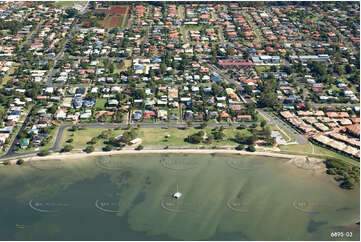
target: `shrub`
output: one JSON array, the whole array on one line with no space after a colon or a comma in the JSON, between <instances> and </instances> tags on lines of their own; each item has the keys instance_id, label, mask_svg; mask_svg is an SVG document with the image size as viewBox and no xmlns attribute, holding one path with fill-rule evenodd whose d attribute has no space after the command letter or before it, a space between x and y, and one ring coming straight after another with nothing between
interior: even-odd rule
<instances>
[{"instance_id":1,"label":"shrub","mask_svg":"<svg viewBox=\"0 0 361 242\"><path fill-rule=\"evenodd\" d=\"M187 142L194 144L199 144L203 139L201 132L197 132L199 133L196 133L187 137Z\"/></svg>"},{"instance_id":2,"label":"shrub","mask_svg":"<svg viewBox=\"0 0 361 242\"><path fill-rule=\"evenodd\" d=\"M38 155L41 156L46 156L50 154L50 151L46 150L41 150Z\"/></svg>"},{"instance_id":3,"label":"shrub","mask_svg":"<svg viewBox=\"0 0 361 242\"><path fill-rule=\"evenodd\" d=\"M201 129L203 129L207 127L209 125L205 122L203 122L200 126Z\"/></svg>"},{"instance_id":4,"label":"shrub","mask_svg":"<svg viewBox=\"0 0 361 242\"><path fill-rule=\"evenodd\" d=\"M98 142L98 138L96 137L94 137L87 143L92 144L96 144Z\"/></svg>"},{"instance_id":5,"label":"shrub","mask_svg":"<svg viewBox=\"0 0 361 242\"><path fill-rule=\"evenodd\" d=\"M68 143L72 143L73 142L73 138L71 138L66 141Z\"/></svg>"},{"instance_id":6,"label":"shrub","mask_svg":"<svg viewBox=\"0 0 361 242\"><path fill-rule=\"evenodd\" d=\"M85 150L86 153L90 153L94 151L95 150L94 146L87 146Z\"/></svg>"},{"instance_id":7,"label":"shrub","mask_svg":"<svg viewBox=\"0 0 361 242\"><path fill-rule=\"evenodd\" d=\"M237 127L238 130L242 130L247 128L245 125L241 124Z\"/></svg>"},{"instance_id":8,"label":"shrub","mask_svg":"<svg viewBox=\"0 0 361 242\"><path fill-rule=\"evenodd\" d=\"M238 150L242 150L246 147L245 146L241 144L239 145L234 149Z\"/></svg>"},{"instance_id":9,"label":"shrub","mask_svg":"<svg viewBox=\"0 0 361 242\"><path fill-rule=\"evenodd\" d=\"M249 152L255 152L256 150L254 146L255 145L249 145L247 149Z\"/></svg>"},{"instance_id":10,"label":"shrub","mask_svg":"<svg viewBox=\"0 0 361 242\"><path fill-rule=\"evenodd\" d=\"M73 132L78 130L78 127L75 125L73 125L70 130L70 131L74 131Z\"/></svg>"},{"instance_id":11,"label":"shrub","mask_svg":"<svg viewBox=\"0 0 361 242\"><path fill-rule=\"evenodd\" d=\"M106 145L103 149L103 151L111 151L113 148L114 147L110 145Z\"/></svg>"},{"instance_id":12,"label":"shrub","mask_svg":"<svg viewBox=\"0 0 361 242\"><path fill-rule=\"evenodd\" d=\"M355 179L350 177L346 178L344 182L341 185L341 187L348 189L350 189L354 188L354 187L357 183Z\"/></svg>"},{"instance_id":13,"label":"shrub","mask_svg":"<svg viewBox=\"0 0 361 242\"><path fill-rule=\"evenodd\" d=\"M73 148L73 146L69 145L65 145L61 151L62 152L70 152Z\"/></svg>"}]
</instances>

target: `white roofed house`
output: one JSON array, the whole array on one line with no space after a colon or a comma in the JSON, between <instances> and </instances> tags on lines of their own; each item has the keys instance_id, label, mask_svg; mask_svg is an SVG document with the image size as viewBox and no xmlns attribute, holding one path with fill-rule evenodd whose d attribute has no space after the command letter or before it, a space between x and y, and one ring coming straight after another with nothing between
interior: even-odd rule
<instances>
[{"instance_id":1,"label":"white roofed house","mask_svg":"<svg viewBox=\"0 0 361 242\"><path fill-rule=\"evenodd\" d=\"M22 101L18 98L15 98L14 100L14 104L17 106L23 106L27 103Z\"/></svg>"},{"instance_id":2,"label":"white roofed house","mask_svg":"<svg viewBox=\"0 0 361 242\"><path fill-rule=\"evenodd\" d=\"M224 96L220 97L216 97L217 102L222 103L224 103L226 101L226 97Z\"/></svg>"},{"instance_id":3,"label":"white roofed house","mask_svg":"<svg viewBox=\"0 0 361 242\"><path fill-rule=\"evenodd\" d=\"M209 81L210 80L210 76L206 75L205 74L202 78L203 81Z\"/></svg>"},{"instance_id":4,"label":"white roofed house","mask_svg":"<svg viewBox=\"0 0 361 242\"><path fill-rule=\"evenodd\" d=\"M164 110L162 109L157 111L157 115L158 119L162 120L163 121L167 121L168 119L168 114L167 110Z\"/></svg>"},{"instance_id":5,"label":"white roofed house","mask_svg":"<svg viewBox=\"0 0 361 242\"><path fill-rule=\"evenodd\" d=\"M55 116L56 120L65 120L67 111L66 109L60 108L62 109L58 109L56 112L56 115Z\"/></svg>"},{"instance_id":6,"label":"white roofed house","mask_svg":"<svg viewBox=\"0 0 361 242\"><path fill-rule=\"evenodd\" d=\"M46 94L52 94L54 92L54 88L52 87L46 87L44 91Z\"/></svg>"},{"instance_id":7,"label":"white roofed house","mask_svg":"<svg viewBox=\"0 0 361 242\"><path fill-rule=\"evenodd\" d=\"M91 93L97 93L98 91L98 87L94 87L91 89Z\"/></svg>"},{"instance_id":8,"label":"white roofed house","mask_svg":"<svg viewBox=\"0 0 361 242\"><path fill-rule=\"evenodd\" d=\"M129 142L131 144L129 145L134 145L141 144L142 140L141 138L136 138L134 139Z\"/></svg>"},{"instance_id":9,"label":"white roofed house","mask_svg":"<svg viewBox=\"0 0 361 242\"><path fill-rule=\"evenodd\" d=\"M192 92L198 92L199 91L199 87L197 86L192 86L191 90L192 88Z\"/></svg>"},{"instance_id":10,"label":"white roofed house","mask_svg":"<svg viewBox=\"0 0 361 242\"><path fill-rule=\"evenodd\" d=\"M113 93L117 93L121 92L121 88L118 86L115 86L111 87L111 92Z\"/></svg>"},{"instance_id":11,"label":"white roofed house","mask_svg":"<svg viewBox=\"0 0 361 242\"><path fill-rule=\"evenodd\" d=\"M80 119L89 119L90 118L92 114L91 110L87 110L80 115Z\"/></svg>"}]
</instances>

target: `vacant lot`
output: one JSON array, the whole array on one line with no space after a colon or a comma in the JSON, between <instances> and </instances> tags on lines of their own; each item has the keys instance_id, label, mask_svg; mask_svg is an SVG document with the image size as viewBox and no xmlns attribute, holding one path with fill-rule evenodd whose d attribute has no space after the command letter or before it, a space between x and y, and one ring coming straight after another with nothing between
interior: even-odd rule
<instances>
[{"instance_id":1,"label":"vacant lot","mask_svg":"<svg viewBox=\"0 0 361 242\"><path fill-rule=\"evenodd\" d=\"M121 19L121 16L112 16L110 21L109 26L111 28L113 28L118 26Z\"/></svg>"},{"instance_id":2,"label":"vacant lot","mask_svg":"<svg viewBox=\"0 0 361 242\"><path fill-rule=\"evenodd\" d=\"M111 16L107 15L104 19L99 21L99 24L105 28L108 28L111 18Z\"/></svg>"},{"instance_id":3,"label":"vacant lot","mask_svg":"<svg viewBox=\"0 0 361 242\"><path fill-rule=\"evenodd\" d=\"M113 5L108 9L107 14L120 15L128 14L128 12L129 6L127 5Z\"/></svg>"},{"instance_id":4,"label":"vacant lot","mask_svg":"<svg viewBox=\"0 0 361 242\"><path fill-rule=\"evenodd\" d=\"M121 71L126 71L128 68L129 67L131 66L132 62L131 60L124 60L124 65L120 64L118 64L116 65L116 69L115 71L119 73Z\"/></svg>"},{"instance_id":5,"label":"vacant lot","mask_svg":"<svg viewBox=\"0 0 361 242\"><path fill-rule=\"evenodd\" d=\"M93 10L95 11L102 12L106 12L106 16L104 20L98 22L106 29L117 27L123 28L126 25L130 10L130 7L127 5L111 5L107 11L101 10Z\"/></svg>"}]
</instances>

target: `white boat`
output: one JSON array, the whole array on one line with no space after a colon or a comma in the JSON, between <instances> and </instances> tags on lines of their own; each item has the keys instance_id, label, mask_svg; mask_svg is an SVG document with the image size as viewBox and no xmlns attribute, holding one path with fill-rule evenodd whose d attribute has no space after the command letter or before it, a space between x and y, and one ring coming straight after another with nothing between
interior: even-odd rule
<instances>
[{"instance_id":1,"label":"white boat","mask_svg":"<svg viewBox=\"0 0 361 242\"><path fill-rule=\"evenodd\" d=\"M177 187L177 192L172 195L173 198L178 199L182 196L182 193L178 191L178 184Z\"/></svg>"}]
</instances>

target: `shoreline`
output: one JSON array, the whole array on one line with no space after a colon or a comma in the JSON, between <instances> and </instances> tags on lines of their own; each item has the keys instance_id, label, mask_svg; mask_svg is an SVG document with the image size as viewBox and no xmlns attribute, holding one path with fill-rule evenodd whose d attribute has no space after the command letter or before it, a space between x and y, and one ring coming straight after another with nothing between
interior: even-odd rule
<instances>
[{"instance_id":1,"label":"shoreline","mask_svg":"<svg viewBox=\"0 0 361 242\"><path fill-rule=\"evenodd\" d=\"M232 150L222 149L156 149L152 150L117 150L106 152L102 151L98 151L90 153L84 153L86 152L78 153L54 153L50 155L46 156L35 156L23 158L24 161L37 160L49 160L56 159L54 160L79 159L88 157L103 156L109 156L127 154L169 154L173 153L192 154L227 154L249 155L256 156L274 157L279 158L294 159L299 158L304 159L309 156L303 155L296 155L276 153L264 151L260 152L252 152ZM17 159L10 162L16 162Z\"/></svg>"}]
</instances>

